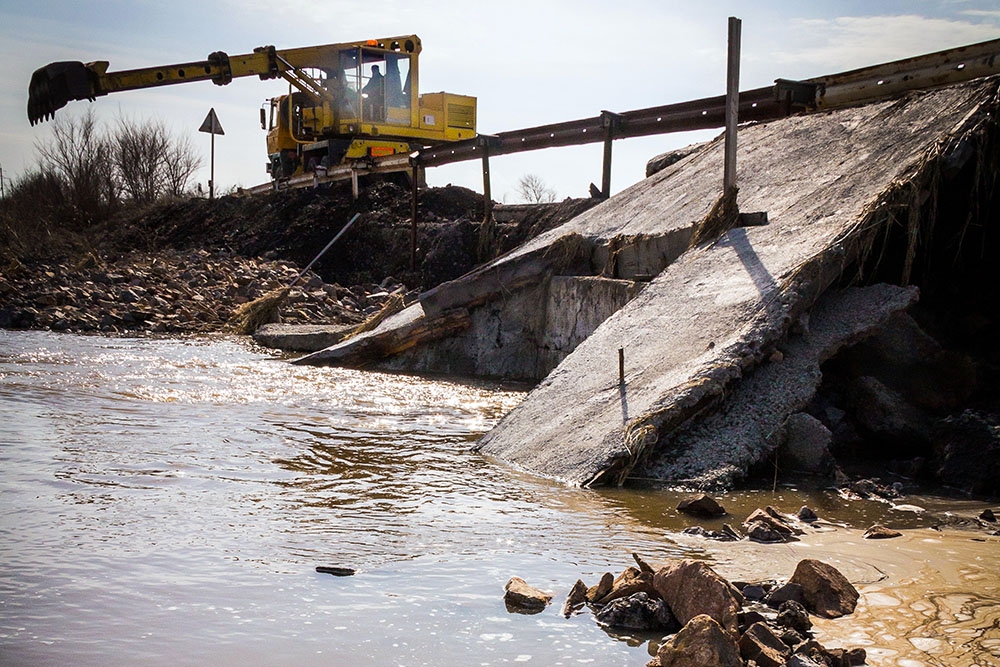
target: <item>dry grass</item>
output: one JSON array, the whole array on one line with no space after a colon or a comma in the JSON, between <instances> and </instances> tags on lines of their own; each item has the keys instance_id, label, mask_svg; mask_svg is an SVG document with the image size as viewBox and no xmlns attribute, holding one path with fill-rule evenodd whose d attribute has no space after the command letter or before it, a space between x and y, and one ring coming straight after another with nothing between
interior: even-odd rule
<instances>
[{"instance_id":1,"label":"dry grass","mask_svg":"<svg viewBox=\"0 0 1000 667\"><path fill-rule=\"evenodd\" d=\"M242 305L234 311L227 324L226 329L242 335L249 335L265 324L277 321L279 312L290 292L290 286L273 290L254 300Z\"/></svg>"}]
</instances>

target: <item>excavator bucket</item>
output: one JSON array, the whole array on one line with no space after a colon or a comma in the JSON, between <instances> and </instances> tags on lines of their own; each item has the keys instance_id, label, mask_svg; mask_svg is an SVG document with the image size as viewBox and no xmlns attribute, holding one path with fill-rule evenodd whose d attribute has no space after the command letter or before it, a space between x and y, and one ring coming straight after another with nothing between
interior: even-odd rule
<instances>
[{"instance_id":1,"label":"excavator bucket","mask_svg":"<svg viewBox=\"0 0 1000 667\"><path fill-rule=\"evenodd\" d=\"M56 111L72 100L94 99L95 93L92 87L90 72L85 64L76 60L52 63L36 70L30 79L27 109L29 122L33 125L41 121L53 118Z\"/></svg>"}]
</instances>

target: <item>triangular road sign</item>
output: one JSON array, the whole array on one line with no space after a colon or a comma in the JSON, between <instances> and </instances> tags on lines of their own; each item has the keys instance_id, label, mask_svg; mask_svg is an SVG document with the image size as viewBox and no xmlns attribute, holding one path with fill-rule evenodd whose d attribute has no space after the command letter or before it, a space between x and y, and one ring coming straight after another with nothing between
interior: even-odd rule
<instances>
[{"instance_id":1,"label":"triangular road sign","mask_svg":"<svg viewBox=\"0 0 1000 667\"><path fill-rule=\"evenodd\" d=\"M198 131L213 134L224 135L225 133L221 125L213 108L212 107Z\"/></svg>"}]
</instances>

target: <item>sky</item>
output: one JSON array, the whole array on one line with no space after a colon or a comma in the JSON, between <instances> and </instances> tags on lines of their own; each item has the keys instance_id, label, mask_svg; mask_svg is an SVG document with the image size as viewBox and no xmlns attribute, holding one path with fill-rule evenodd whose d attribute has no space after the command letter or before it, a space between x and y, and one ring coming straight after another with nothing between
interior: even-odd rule
<instances>
[{"instance_id":1,"label":"sky","mask_svg":"<svg viewBox=\"0 0 1000 667\"><path fill-rule=\"evenodd\" d=\"M201 60L218 49L235 56L262 45L290 48L408 34L421 37L420 92L446 91L478 97L478 132L495 133L596 116L603 110L620 112L724 94L728 16L742 18L741 90L770 85L776 78L799 79L828 74L1000 37L1000 0L868 1L678 2L671 0L424 0L384 0L374 3L338 0L267 1L263 0L0 0L0 42L5 65L0 71L0 165L7 184L37 165L37 147L50 141L52 122L29 126L26 114L27 86L33 71L49 62L110 60L110 71ZM259 108L266 98L287 93L287 83L251 77L221 87L205 81L108 95L93 102L73 101L56 115L74 117L90 109L110 128L120 119L163 122L176 137L187 137L204 162L195 179L208 187L210 136L196 131L213 107L227 134L215 139L217 193L266 182L265 136L259 125ZM601 184L602 144L551 149L491 158L491 192L496 202L522 202L516 184L526 174L538 176L559 198L587 196L590 182ZM646 161L658 154L718 135L715 130L614 141L611 191L617 192L643 179ZM429 185L456 184L483 192L481 165L474 161L427 170Z\"/></svg>"}]
</instances>

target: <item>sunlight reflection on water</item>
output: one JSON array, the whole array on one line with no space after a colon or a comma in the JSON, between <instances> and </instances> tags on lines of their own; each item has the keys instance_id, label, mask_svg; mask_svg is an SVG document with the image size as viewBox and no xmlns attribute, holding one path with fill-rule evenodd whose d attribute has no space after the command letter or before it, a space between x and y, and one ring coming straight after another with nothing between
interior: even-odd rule
<instances>
[{"instance_id":1,"label":"sunlight reflection on water","mask_svg":"<svg viewBox=\"0 0 1000 667\"><path fill-rule=\"evenodd\" d=\"M641 640L610 638L587 614L563 619L557 607L577 577L593 583L605 570L621 571L635 550L652 562L682 555L716 559L723 568L749 568L768 559L722 550L676 533L684 524L674 511L678 494L630 489L585 492L534 478L470 453L469 446L524 397L490 383L460 383L340 369L299 367L234 338L126 339L0 331L0 602L0 662L14 664L297 664L446 665L523 663L644 665L650 654ZM554 607L537 616L508 615L501 600L503 584L514 574L556 594ZM787 491L776 496L730 495L725 502L734 514L767 502L792 512L807 498ZM883 507L849 507L819 496L815 507L858 523L870 521L889 511ZM315 573L316 564L357 568L355 577L337 578ZM878 608L910 613L907 604ZM906 520L920 526L920 515L908 512Z\"/></svg>"}]
</instances>

